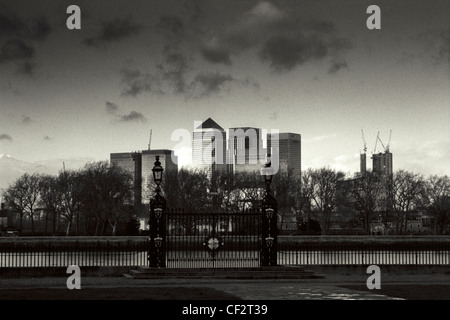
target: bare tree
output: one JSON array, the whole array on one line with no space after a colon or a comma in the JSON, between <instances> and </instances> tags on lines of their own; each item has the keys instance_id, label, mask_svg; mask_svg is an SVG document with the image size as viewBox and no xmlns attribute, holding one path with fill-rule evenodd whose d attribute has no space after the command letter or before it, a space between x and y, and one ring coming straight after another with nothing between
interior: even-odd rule
<instances>
[{"instance_id":1,"label":"bare tree","mask_svg":"<svg viewBox=\"0 0 450 320\"><path fill-rule=\"evenodd\" d=\"M188 212L197 212L202 210L208 202L207 191L209 184L206 171L198 169L186 169L182 168L177 175L165 180L163 179L161 188L165 197L170 199L171 204L175 205L182 208ZM156 190L153 180L150 185L150 190ZM171 198L170 194L177 195L176 199Z\"/></svg>"},{"instance_id":2,"label":"bare tree","mask_svg":"<svg viewBox=\"0 0 450 320\"><path fill-rule=\"evenodd\" d=\"M325 234L329 232L330 228L331 214L333 211L343 200L340 196L338 188L338 183L345 178L345 174L343 172L334 170L327 168L323 168L319 169L309 169L311 177L310 186L307 186L307 190L309 190L310 196L314 205L318 210L321 216L322 228Z\"/></svg>"},{"instance_id":3,"label":"bare tree","mask_svg":"<svg viewBox=\"0 0 450 320\"><path fill-rule=\"evenodd\" d=\"M81 171L64 171L59 172L58 181L58 186L61 192L62 204L61 216L66 220L66 236L69 236L72 229L74 217L77 221L81 212L82 205L83 183L83 177Z\"/></svg>"},{"instance_id":4,"label":"bare tree","mask_svg":"<svg viewBox=\"0 0 450 320\"><path fill-rule=\"evenodd\" d=\"M299 212L301 205L301 201L304 200L300 197L301 191L301 180L300 176L296 176L293 170L287 172L281 171L274 175L271 187L273 191L273 195L276 199L278 204L278 214L280 221L279 225L280 227L280 232L282 232L287 218L296 219L295 224L298 225L299 221L297 214L297 209Z\"/></svg>"},{"instance_id":5,"label":"bare tree","mask_svg":"<svg viewBox=\"0 0 450 320\"><path fill-rule=\"evenodd\" d=\"M40 193L42 186L41 180L39 175L35 173L31 175L25 174L22 181L25 192L25 207L28 215L29 215L31 223L31 231L33 235L35 232L35 218L34 220L35 213L35 209L39 199Z\"/></svg>"},{"instance_id":6,"label":"bare tree","mask_svg":"<svg viewBox=\"0 0 450 320\"><path fill-rule=\"evenodd\" d=\"M15 210L19 215L19 228L23 229L23 218L26 214L30 218L31 224L31 230L33 234L35 233L34 218L36 205L38 202L41 186L39 174L31 174L25 173L14 182L14 184L7 188L4 193L4 197L9 206Z\"/></svg>"},{"instance_id":7,"label":"bare tree","mask_svg":"<svg viewBox=\"0 0 450 320\"><path fill-rule=\"evenodd\" d=\"M191 234L195 229L193 216L192 218L188 215L203 211L205 206L209 201L207 191L209 184L206 170L196 169L190 169L182 168L177 174L173 173L173 174L166 172L162 181L161 187L163 196L166 197L167 205L173 208L181 208L187 214L183 220L182 227L187 234ZM152 178L149 184L149 189L153 191L157 188Z\"/></svg>"},{"instance_id":8,"label":"bare tree","mask_svg":"<svg viewBox=\"0 0 450 320\"><path fill-rule=\"evenodd\" d=\"M83 210L86 214L86 228L88 232L90 219L94 217L96 220L95 235L104 234L108 225L111 229L111 233L114 237L117 233L117 228L120 222L129 220L130 209L132 205L133 183L133 176L125 170L117 166L110 166L107 161L101 161L90 163L85 166L81 172L83 179L82 183L83 189L81 193Z\"/></svg>"},{"instance_id":9,"label":"bare tree","mask_svg":"<svg viewBox=\"0 0 450 320\"><path fill-rule=\"evenodd\" d=\"M363 213L365 222L366 233L369 234L370 232L370 220L375 210L380 207L380 198L383 191L384 190L382 181L382 177L376 173L369 171L362 173L362 176L356 178L352 180L351 189L351 196L355 201L356 209Z\"/></svg>"},{"instance_id":10,"label":"bare tree","mask_svg":"<svg viewBox=\"0 0 450 320\"><path fill-rule=\"evenodd\" d=\"M396 224L396 232L401 234L406 231L408 214L418 206L420 197L423 192L424 179L421 175L403 170L400 170L395 172L392 180L387 180L388 193Z\"/></svg>"},{"instance_id":11,"label":"bare tree","mask_svg":"<svg viewBox=\"0 0 450 320\"><path fill-rule=\"evenodd\" d=\"M44 232L47 233L48 225L51 216L51 221L52 227L51 232L54 236L57 231L58 222L59 220L62 208L62 195L61 191L58 186L57 178L53 176L47 175L49 176L41 176L40 204L46 209L46 218Z\"/></svg>"},{"instance_id":12,"label":"bare tree","mask_svg":"<svg viewBox=\"0 0 450 320\"><path fill-rule=\"evenodd\" d=\"M447 222L448 218L448 214L447 209L450 196L450 180L448 176L442 176L432 175L424 182L424 186L422 190L421 200L423 205L428 208L434 219L434 233L442 234L444 230L444 227Z\"/></svg>"},{"instance_id":13,"label":"bare tree","mask_svg":"<svg viewBox=\"0 0 450 320\"><path fill-rule=\"evenodd\" d=\"M218 211L226 213L237 212L239 211L239 205L240 193L238 187L239 181L233 177L231 173L223 173L214 175L211 180L211 185L210 190L215 189L217 195L211 200L215 200L215 206Z\"/></svg>"},{"instance_id":14,"label":"bare tree","mask_svg":"<svg viewBox=\"0 0 450 320\"><path fill-rule=\"evenodd\" d=\"M26 213L27 203L27 197L25 185L24 181L27 179L28 174L24 174L24 175L18 178L13 184L9 186L4 190L3 195L5 201L9 207L16 211L19 216L19 229L22 230L23 228L23 218Z\"/></svg>"},{"instance_id":15,"label":"bare tree","mask_svg":"<svg viewBox=\"0 0 450 320\"><path fill-rule=\"evenodd\" d=\"M234 174L234 190L235 188L234 198L239 211L250 210L258 210L260 202L263 196L264 184L263 179L259 172L239 172Z\"/></svg>"},{"instance_id":16,"label":"bare tree","mask_svg":"<svg viewBox=\"0 0 450 320\"><path fill-rule=\"evenodd\" d=\"M308 235L310 231L310 222L312 218L312 213L311 206L312 198L314 190L314 184L312 178L313 169L309 169L301 173L301 181L298 200L299 204L300 213L302 217L297 219L300 226L304 222L306 226L305 231Z\"/></svg>"},{"instance_id":17,"label":"bare tree","mask_svg":"<svg viewBox=\"0 0 450 320\"><path fill-rule=\"evenodd\" d=\"M108 211L107 218L112 230L112 234L114 237L117 233L117 228L120 221L129 221L129 216L131 211L126 209L132 206L133 182L133 176L119 167L113 166L107 168L106 175L104 182L105 192L103 193L105 196L103 200L106 204L111 203L115 206Z\"/></svg>"}]
</instances>

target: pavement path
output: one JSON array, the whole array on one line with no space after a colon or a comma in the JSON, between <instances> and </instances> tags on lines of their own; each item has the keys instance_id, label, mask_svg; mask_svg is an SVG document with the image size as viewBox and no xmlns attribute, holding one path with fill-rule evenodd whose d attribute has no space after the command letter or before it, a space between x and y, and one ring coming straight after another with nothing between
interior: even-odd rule
<instances>
[{"instance_id":1,"label":"pavement path","mask_svg":"<svg viewBox=\"0 0 450 320\"><path fill-rule=\"evenodd\" d=\"M231 294L245 300L391 300L396 298L378 294L376 290L366 291L359 291L341 287L348 284L365 285L367 277L359 275L332 275L327 275L322 279L301 279L289 280L279 279L249 280L203 279L130 279L123 277L81 277L81 288L103 288L117 291L126 287L147 288L164 286L169 288L208 287ZM11 279L0 278L0 289L21 289L46 288L57 288L62 289L66 288L66 277L41 277L43 278ZM446 284L450 285L450 275L435 274L419 275L412 275L391 274L382 276L382 284L433 284L437 285Z\"/></svg>"}]
</instances>

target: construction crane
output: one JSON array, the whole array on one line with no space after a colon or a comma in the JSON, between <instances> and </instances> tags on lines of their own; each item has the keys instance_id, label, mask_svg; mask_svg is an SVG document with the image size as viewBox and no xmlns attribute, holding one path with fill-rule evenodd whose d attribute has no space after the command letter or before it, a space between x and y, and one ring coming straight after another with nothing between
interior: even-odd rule
<instances>
[{"instance_id":1,"label":"construction crane","mask_svg":"<svg viewBox=\"0 0 450 320\"><path fill-rule=\"evenodd\" d=\"M386 152L386 148L383 143L381 139L381 138L378 137L378 139L383 147Z\"/></svg>"},{"instance_id":2,"label":"construction crane","mask_svg":"<svg viewBox=\"0 0 450 320\"><path fill-rule=\"evenodd\" d=\"M362 137L364 145L364 153L362 154L360 154L360 172L362 173L366 172L366 155L367 147L366 142L364 136L363 129L361 129Z\"/></svg>"},{"instance_id":3,"label":"construction crane","mask_svg":"<svg viewBox=\"0 0 450 320\"><path fill-rule=\"evenodd\" d=\"M386 146L385 151L388 152L389 152L390 144L391 140L392 128L390 131L388 143Z\"/></svg>"},{"instance_id":4,"label":"construction crane","mask_svg":"<svg viewBox=\"0 0 450 320\"><path fill-rule=\"evenodd\" d=\"M386 154L387 153L389 152L391 138L392 130L390 130L389 139L388 144L385 146L382 141L381 138L378 137L378 139L382 145Z\"/></svg>"},{"instance_id":5,"label":"construction crane","mask_svg":"<svg viewBox=\"0 0 450 320\"><path fill-rule=\"evenodd\" d=\"M379 130L376 138L376 140L375 145L373 153L376 153L376 149L377 143L379 139Z\"/></svg>"},{"instance_id":6,"label":"construction crane","mask_svg":"<svg viewBox=\"0 0 450 320\"><path fill-rule=\"evenodd\" d=\"M149 151L151 146L152 132L152 128L150 131L149 141L148 145L148 149Z\"/></svg>"},{"instance_id":7,"label":"construction crane","mask_svg":"<svg viewBox=\"0 0 450 320\"><path fill-rule=\"evenodd\" d=\"M364 150L363 148L364 152L365 154L367 150L367 148L366 142L364 136L363 129L361 129L363 144L364 142Z\"/></svg>"}]
</instances>

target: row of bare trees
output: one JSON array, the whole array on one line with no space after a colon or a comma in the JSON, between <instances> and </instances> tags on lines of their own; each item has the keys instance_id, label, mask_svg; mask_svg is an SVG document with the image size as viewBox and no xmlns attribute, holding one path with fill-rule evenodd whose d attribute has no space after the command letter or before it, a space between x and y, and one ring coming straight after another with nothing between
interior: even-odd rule
<instances>
[{"instance_id":1,"label":"row of bare trees","mask_svg":"<svg viewBox=\"0 0 450 320\"><path fill-rule=\"evenodd\" d=\"M306 217L319 220L323 233L329 233L334 213L345 211L364 217L364 226L368 234L370 221L375 213L382 216L382 222L387 226L392 223L395 227L395 232L400 234L406 231L408 215L418 209L426 210L432 215L435 234L442 234L445 226L450 220L450 184L448 176L430 176L426 178L422 175L402 170L397 171L391 176L381 176L369 171L356 177L347 178L345 173L328 168L310 169L302 172L301 178L291 172L274 176L271 186L272 192L278 202L278 211L282 222L286 215L297 215L298 224ZM62 171L56 176L33 175L25 174L18 179L3 192L3 197L7 204L16 211L20 218L20 229L24 215L30 219L33 234L36 208L45 208L45 230L54 234L58 225L58 221L64 221L66 234L90 234L95 235L116 234L118 226L130 217L132 208L133 178L131 174L117 166L111 166L106 162L94 162L77 171ZM219 210L226 213L257 209L264 192L264 181L259 173L236 173L232 176L217 174L213 182L209 179L206 171L183 168L177 172L165 172L162 186L162 190L169 207L182 208L187 212L195 213L206 209ZM148 187L153 191L155 186L152 181Z\"/></svg>"},{"instance_id":2,"label":"row of bare trees","mask_svg":"<svg viewBox=\"0 0 450 320\"><path fill-rule=\"evenodd\" d=\"M18 228L23 230L23 218L27 217L31 224L31 234L35 233L35 221L44 219L44 233L49 234L59 233L60 224L65 224L65 234L81 234L104 235L110 230L110 234L115 235L120 222L129 220L132 197L132 175L117 166L111 166L105 161L90 163L80 170L61 171L57 176L25 173L3 191L3 198L7 205L16 212L19 218ZM42 211L45 216L37 217Z\"/></svg>"},{"instance_id":3,"label":"row of bare trees","mask_svg":"<svg viewBox=\"0 0 450 320\"><path fill-rule=\"evenodd\" d=\"M450 220L450 181L448 176L442 176L432 175L426 178L419 174L403 170L399 170L390 176L385 176L369 171L352 178L347 178L343 172L325 168L319 169L310 169L302 173L301 194L301 199L308 204L307 208L315 211L321 221L322 229L325 233L330 230L330 223L332 214L337 211L353 210L363 215L366 233L370 233L369 224L375 213L380 214L385 227L393 223L396 234L402 234L406 232L408 219L411 214L420 210L426 210L432 217L435 234L442 234L445 226Z\"/></svg>"}]
</instances>

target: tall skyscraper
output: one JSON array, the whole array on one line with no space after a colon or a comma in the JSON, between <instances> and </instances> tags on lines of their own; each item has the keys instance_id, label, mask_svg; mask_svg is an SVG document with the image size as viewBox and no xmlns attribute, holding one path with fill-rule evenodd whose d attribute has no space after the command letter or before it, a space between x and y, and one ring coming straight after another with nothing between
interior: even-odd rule
<instances>
[{"instance_id":1,"label":"tall skyscraper","mask_svg":"<svg viewBox=\"0 0 450 320\"><path fill-rule=\"evenodd\" d=\"M367 171L366 166L366 153L361 153L360 156L360 173L363 173Z\"/></svg>"},{"instance_id":2,"label":"tall skyscraper","mask_svg":"<svg viewBox=\"0 0 450 320\"><path fill-rule=\"evenodd\" d=\"M261 128L241 127L228 129L228 163L232 165L233 171L234 173L241 172L257 172L259 173L262 166L261 157L263 157L262 161L265 161L265 151L262 155L263 144Z\"/></svg>"},{"instance_id":3,"label":"tall skyscraper","mask_svg":"<svg viewBox=\"0 0 450 320\"><path fill-rule=\"evenodd\" d=\"M227 166L226 137L226 131L212 119L209 118L193 131L193 146L192 150L193 160L192 162L195 167L206 170L209 179L214 180L216 174L225 174L227 171Z\"/></svg>"},{"instance_id":4,"label":"tall skyscraper","mask_svg":"<svg viewBox=\"0 0 450 320\"><path fill-rule=\"evenodd\" d=\"M135 152L130 152L126 153L110 153L110 161L111 165L115 165L122 168L126 170L132 174L134 178L134 188L133 199L135 207L139 207L142 202L142 176L141 172L142 164L142 160L141 153Z\"/></svg>"},{"instance_id":5,"label":"tall skyscraper","mask_svg":"<svg viewBox=\"0 0 450 320\"><path fill-rule=\"evenodd\" d=\"M161 164L164 170L163 173L163 179L170 173L178 173L178 161L177 156L173 155L173 151L165 149L157 149L153 150L144 150L140 152L122 153L110 153L110 162L112 165L116 165L125 169L134 175L134 184L135 188L134 195L134 201L136 206L143 203L148 205L152 192L149 187L152 180L152 169L156 160L154 156L159 155Z\"/></svg>"},{"instance_id":6,"label":"tall skyscraper","mask_svg":"<svg viewBox=\"0 0 450 320\"><path fill-rule=\"evenodd\" d=\"M393 174L393 153L387 151L383 153L373 154L372 159L373 160L372 167L372 171L385 176L389 176Z\"/></svg>"},{"instance_id":7,"label":"tall skyscraper","mask_svg":"<svg viewBox=\"0 0 450 320\"><path fill-rule=\"evenodd\" d=\"M301 134L286 132L288 133L281 133L273 135L272 133L267 134L267 150L271 155L271 159L272 163L276 163L278 159L279 173L283 175L292 175L300 180L301 174ZM274 150L274 140L278 135L278 151ZM278 157L276 160L277 154L278 152Z\"/></svg>"}]
</instances>

